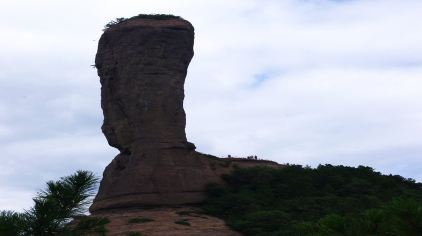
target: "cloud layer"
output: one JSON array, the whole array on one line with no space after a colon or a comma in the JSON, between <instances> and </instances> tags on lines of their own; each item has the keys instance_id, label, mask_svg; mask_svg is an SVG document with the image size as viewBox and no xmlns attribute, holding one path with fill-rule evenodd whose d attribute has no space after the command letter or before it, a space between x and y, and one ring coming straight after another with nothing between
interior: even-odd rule
<instances>
[{"instance_id":1,"label":"cloud layer","mask_svg":"<svg viewBox=\"0 0 422 236\"><path fill-rule=\"evenodd\" d=\"M98 78L94 69L89 66L93 64L97 44L103 25L117 17L128 17L142 13L170 13L184 17L193 23L196 29L195 55L188 72L185 103L188 139L196 144L199 151L224 156L228 154L241 156L252 155L281 162L315 165L322 163L350 165L369 165L384 173L391 173L422 180L422 136L422 55L422 34L419 29L421 1L363 1L297 0L275 1L268 0L198 1L189 0L171 1L17 1L0 1L0 54L0 145L2 152L0 170L0 209L22 210L31 206L31 197L48 180L72 173L78 169L88 169L100 174L117 152L109 146L100 131L102 120Z\"/></svg>"}]
</instances>

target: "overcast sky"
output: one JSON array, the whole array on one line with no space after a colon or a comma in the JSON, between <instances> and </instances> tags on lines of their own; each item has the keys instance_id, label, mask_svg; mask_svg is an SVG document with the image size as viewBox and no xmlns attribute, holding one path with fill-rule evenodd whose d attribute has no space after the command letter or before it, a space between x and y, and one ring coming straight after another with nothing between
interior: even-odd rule
<instances>
[{"instance_id":1,"label":"overcast sky","mask_svg":"<svg viewBox=\"0 0 422 236\"><path fill-rule=\"evenodd\" d=\"M293 163L315 166L321 163L349 165L368 165L383 173L399 174L405 177L422 181L422 30L422 1L418 0L342 0L214 0L210 1L184 0L153 1L59 0L0 0L0 209L21 210L32 205L32 197L47 181L71 174L78 169L92 170L99 175L118 152L109 146L100 129L103 119L100 104L100 83L93 65L99 37L105 24L118 17L129 17L142 13L162 13L180 15L195 26L195 55L189 68L185 87L188 140L196 144L198 151L223 156L230 154L236 156L254 155L282 163Z\"/></svg>"}]
</instances>

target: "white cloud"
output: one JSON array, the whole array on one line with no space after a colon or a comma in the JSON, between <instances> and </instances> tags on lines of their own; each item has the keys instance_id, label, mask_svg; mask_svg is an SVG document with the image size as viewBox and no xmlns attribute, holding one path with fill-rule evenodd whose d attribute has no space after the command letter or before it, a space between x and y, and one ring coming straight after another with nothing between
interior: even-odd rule
<instances>
[{"instance_id":1,"label":"white cloud","mask_svg":"<svg viewBox=\"0 0 422 236\"><path fill-rule=\"evenodd\" d=\"M422 144L422 95L418 90L422 85L422 34L419 29L421 1L412 0L336 1L328 0L306 1L289 0L179 1L97 1L18 0L0 2L0 54L0 146L3 150L0 171L0 191L9 193L0 198L0 209L21 209L30 205L33 194L48 180L72 173L75 169L89 169L99 173L117 152L108 146L100 131L102 116L100 108L99 82L95 70L89 66L93 63L98 40L103 26L116 17L128 17L141 13L172 13L190 20L195 26L195 56L190 66L185 87L188 137L201 151L218 155L256 155L281 162L308 164L328 163L352 165L370 165L383 172L397 174L422 180L420 156Z\"/></svg>"}]
</instances>

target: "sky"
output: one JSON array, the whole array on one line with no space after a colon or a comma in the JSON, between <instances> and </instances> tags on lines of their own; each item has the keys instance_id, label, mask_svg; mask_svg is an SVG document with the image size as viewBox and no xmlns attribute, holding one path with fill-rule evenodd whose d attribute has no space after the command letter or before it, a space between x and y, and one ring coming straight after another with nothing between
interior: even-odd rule
<instances>
[{"instance_id":1,"label":"sky","mask_svg":"<svg viewBox=\"0 0 422 236\"><path fill-rule=\"evenodd\" d=\"M180 15L195 26L195 55L189 67L185 87L186 132L188 140L196 144L198 151L219 156L241 156L256 155L260 158L286 163L315 166L326 163L351 166L366 165L385 174L397 174L422 182L422 33L420 29L422 5L420 0L219 0L206 1L184 0L118 0L65 1L61 0L0 0L0 209L21 211L30 208L34 194L45 186L45 182L74 173L78 169L90 170L101 176L103 169L118 152L108 144L100 129L103 119L100 103L100 82L93 65L98 41L105 24L118 17L129 17L140 14L158 13Z\"/></svg>"}]
</instances>

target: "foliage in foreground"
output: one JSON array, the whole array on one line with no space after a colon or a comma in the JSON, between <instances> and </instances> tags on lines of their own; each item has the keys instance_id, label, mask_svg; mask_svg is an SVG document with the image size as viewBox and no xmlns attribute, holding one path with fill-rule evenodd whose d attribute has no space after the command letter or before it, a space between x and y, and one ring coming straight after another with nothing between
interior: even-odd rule
<instances>
[{"instance_id":1,"label":"foliage in foreground","mask_svg":"<svg viewBox=\"0 0 422 236\"><path fill-rule=\"evenodd\" d=\"M90 171L77 171L75 174L64 177L57 181L49 181L45 190L41 191L33 198L34 206L23 213L19 213L8 211L2 211L0 214L0 235L6 235L10 236L21 235L41 236L54 235L75 235L77 229L79 233L83 230L89 230L98 227L98 222L88 222L84 220L79 221L82 223L74 228L67 227L70 221L84 213L92 198L95 192L98 179ZM100 220L99 223L104 223L104 220Z\"/></svg>"},{"instance_id":2,"label":"foliage in foreground","mask_svg":"<svg viewBox=\"0 0 422 236\"><path fill-rule=\"evenodd\" d=\"M208 186L208 199L204 205L206 212L224 219L228 225L246 235L340 235L422 235L422 184L399 176L391 176L382 175L370 168L361 166L357 168L327 165L322 165L315 169L295 165L291 165L281 169L262 168L242 169L236 169L232 174L224 176L226 186L212 185Z\"/></svg>"}]
</instances>

